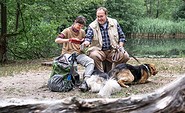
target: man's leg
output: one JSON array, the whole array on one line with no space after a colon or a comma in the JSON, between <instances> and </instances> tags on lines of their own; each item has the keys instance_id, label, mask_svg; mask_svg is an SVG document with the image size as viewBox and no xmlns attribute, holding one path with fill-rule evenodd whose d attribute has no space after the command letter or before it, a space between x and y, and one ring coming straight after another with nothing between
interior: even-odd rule
<instances>
[{"instance_id":1,"label":"man's leg","mask_svg":"<svg viewBox=\"0 0 185 113\"><path fill-rule=\"evenodd\" d=\"M112 68L112 62L108 61L109 60L105 60L101 63L103 64L103 69L105 73L108 73Z\"/></svg>"},{"instance_id":2,"label":"man's leg","mask_svg":"<svg viewBox=\"0 0 185 113\"><path fill-rule=\"evenodd\" d=\"M94 64L95 66L94 61L94 60L86 55L85 54L81 54L77 56L77 62L83 66L85 67L84 77L90 77L94 70Z\"/></svg>"},{"instance_id":3,"label":"man's leg","mask_svg":"<svg viewBox=\"0 0 185 113\"><path fill-rule=\"evenodd\" d=\"M93 60L94 58L95 68L96 68L100 71L104 72L102 63L106 58L106 56L104 52L99 50L94 50L89 53L89 58L90 56Z\"/></svg>"},{"instance_id":4,"label":"man's leg","mask_svg":"<svg viewBox=\"0 0 185 113\"><path fill-rule=\"evenodd\" d=\"M91 74L93 73L94 67L94 60L86 55L85 54L81 54L76 57L78 58L76 58L78 63L85 67L84 78L83 77L84 80L80 86L79 87L80 90L84 92L89 90L88 86L86 82L87 79L90 78Z\"/></svg>"}]
</instances>

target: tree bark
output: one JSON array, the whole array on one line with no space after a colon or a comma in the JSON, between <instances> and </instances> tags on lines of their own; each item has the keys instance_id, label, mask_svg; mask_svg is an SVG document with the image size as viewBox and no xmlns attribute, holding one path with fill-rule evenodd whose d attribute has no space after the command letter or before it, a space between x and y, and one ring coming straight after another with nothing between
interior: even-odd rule
<instances>
[{"instance_id":1,"label":"tree bark","mask_svg":"<svg viewBox=\"0 0 185 113\"><path fill-rule=\"evenodd\" d=\"M104 98L86 99L82 99L74 97L66 98L61 100L51 101L47 101L27 100L15 100L17 99L11 100L4 100L0 101L0 113L29 113L27 112L34 113L64 113L62 112L69 113L98 113L96 112L104 113L108 112L109 113L159 113L185 113L185 74L184 76L179 79L178 79L162 88L159 89L151 93L140 95L135 95L125 98L118 98L112 99Z\"/></svg>"},{"instance_id":2,"label":"tree bark","mask_svg":"<svg viewBox=\"0 0 185 113\"><path fill-rule=\"evenodd\" d=\"M159 16L159 6L160 8L159 4L160 6L160 2L161 1L157 0L157 3L156 8L157 6L156 12L156 16L154 17L158 18Z\"/></svg>"},{"instance_id":3,"label":"tree bark","mask_svg":"<svg viewBox=\"0 0 185 113\"><path fill-rule=\"evenodd\" d=\"M7 32L7 14L6 5L4 3L0 3L1 7L1 16L2 14L1 19L1 28L0 43L0 63L2 63L6 61L7 59L7 55L6 57L7 48L6 50L7 46L6 36Z\"/></svg>"}]
</instances>

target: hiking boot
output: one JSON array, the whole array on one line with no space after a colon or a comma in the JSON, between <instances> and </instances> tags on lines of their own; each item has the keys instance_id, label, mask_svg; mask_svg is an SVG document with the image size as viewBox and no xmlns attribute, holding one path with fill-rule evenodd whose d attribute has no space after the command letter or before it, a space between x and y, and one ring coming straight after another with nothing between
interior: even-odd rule
<instances>
[{"instance_id":1,"label":"hiking boot","mask_svg":"<svg viewBox=\"0 0 185 113\"><path fill-rule=\"evenodd\" d=\"M87 92L89 89L87 84L86 81L82 81L84 82L79 86L79 89L83 92Z\"/></svg>"},{"instance_id":2,"label":"hiking boot","mask_svg":"<svg viewBox=\"0 0 185 113\"><path fill-rule=\"evenodd\" d=\"M81 84L81 81L75 81L75 85L78 86L82 85Z\"/></svg>"},{"instance_id":3,"label":"hiking boot","mask_svg":"<svg viewBox=\"0 0 185 113\"><path fill-rule=\"evenodd\" d=\"M78 74L77 76L74 76L75 82L75 86L80 86L81 84L80 78Z\"/></svg>"},{"instance_id":4,"label":"hiking boot","mask_svg":"<svg viewBox=\"0 0 185 113\"><path fill-rule=\"evenodd\" d=\"M81 81L79 80L75 80L75 86L80 86L81 85Z\"/></svg>"}]
</instances>

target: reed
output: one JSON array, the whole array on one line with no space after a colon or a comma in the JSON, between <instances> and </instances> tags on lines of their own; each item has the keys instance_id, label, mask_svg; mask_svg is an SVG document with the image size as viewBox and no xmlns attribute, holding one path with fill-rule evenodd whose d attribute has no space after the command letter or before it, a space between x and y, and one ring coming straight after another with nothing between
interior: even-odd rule
<instances>
[{"instance_id":1,"label":"reed","mask_svg":"<svg viewBox=\"0 0 185 113\"><path fill-rule=\"evenodd\" d=\"M185 21L175 22L170 20L154 19L146 18L141 19L137 20L133 27L133 31L131 32L136 33L146 33L161 34L166 34L181 33L185 33Z\"/></svg>"}]
</instances>

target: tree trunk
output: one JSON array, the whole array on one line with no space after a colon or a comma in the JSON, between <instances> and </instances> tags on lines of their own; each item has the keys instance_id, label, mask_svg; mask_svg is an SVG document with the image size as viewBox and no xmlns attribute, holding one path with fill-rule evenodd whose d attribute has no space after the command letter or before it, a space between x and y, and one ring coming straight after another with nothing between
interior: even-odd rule
<instances>
[{"instance_id":1,"label":"tree trunk","mask_svg":"<svg viewBox=\"0 0 185 113\"><path fill-rule=\"evenodd\" d=\"M8 100L0 101L0 113L33 113L64 113L62 112L73 113L104 113L108 112L109 113L116 113L114 112L121 113L185 113L185 74L182 78L178 79L162 88L159 89L154 92L146 94L140 95L135 95L125 98L109 99L105 98L87 99L82 99L74 97L66 98L62 100L50 101L46 101L26 100L20 100L12 99Z\"/></svg>"},{"instance_id":2,"label":"tree trunk","mask_svg":"<svg viewBox=\"0 0 185 113\"><path fill-rule=\"evenodd\" d=\"M1 7L1 16L2 14L1 19L1 28L0 43L0 63L2 63L6 61L7 59L6 53L7 51L7 43L6 39L7 29L7 16L6 5L4 3L0 3Z\"/></svg>"},{"instance_id":3,"label":"tree trunk","mask_svg":"<svg viewBox=\"0 0 185 113\"><path fill-rule=\"evenodd\" d=\"M155 7L157 7L156 11L157 9L156 14L156 18L160 17L159 16L159 6L160 8L159 4L160 6L160 2L161 1L157 0L157 6Z\"/></svg>"}]
</instances>

